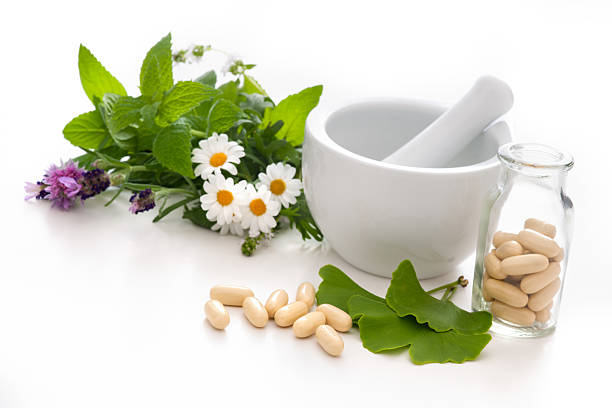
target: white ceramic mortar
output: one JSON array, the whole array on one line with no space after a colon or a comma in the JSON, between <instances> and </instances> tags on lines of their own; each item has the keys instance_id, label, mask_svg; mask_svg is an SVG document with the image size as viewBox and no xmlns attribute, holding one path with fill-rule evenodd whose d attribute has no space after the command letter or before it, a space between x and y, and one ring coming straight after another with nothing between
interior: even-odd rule
<instances>
[{"instance_id":1,"label":"white ceramic mortar","mask_svg":"<svg viewBox=\"0 0 612 408\"><path fill-rule=\"evenodd\" d=\"M480 136L453 159L447 168L428 168L406 167L380 161L421 131L445 110L442 105L407 99L372 99L350 104L332 112L321 109L313 111L307 121L303 153L303 175L306 198L314 218L332 247L347 261L358 268L374 274L389 277L402 260L411 259L420 278L429 278L451 272L474 251L482 201L487 192L496 182L499 169L496 153L499 146L511 140L506 128Z\"/></svg>"}]
</instances>

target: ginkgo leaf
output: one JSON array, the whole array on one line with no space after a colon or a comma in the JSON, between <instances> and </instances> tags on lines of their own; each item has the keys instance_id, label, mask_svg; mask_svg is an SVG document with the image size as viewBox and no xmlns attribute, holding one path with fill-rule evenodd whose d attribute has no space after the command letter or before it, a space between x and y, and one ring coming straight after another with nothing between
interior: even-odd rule
<instances>
[{"instance_id":1,"label":"ginkgo leaf","mask_svg":"<svg viewBox=\"0 0 612 408\"><path fill-rule=\"evenodd\" d=\"M319 274L323 279L316 294L317 303L322 304L326 303L334 305L348 313L348 302L351 297L358 294L375 300L384 302L384 299L369 292L359 286L338 268L332 265L326 265L320 269Z\"/></svg>"}]
</instances>

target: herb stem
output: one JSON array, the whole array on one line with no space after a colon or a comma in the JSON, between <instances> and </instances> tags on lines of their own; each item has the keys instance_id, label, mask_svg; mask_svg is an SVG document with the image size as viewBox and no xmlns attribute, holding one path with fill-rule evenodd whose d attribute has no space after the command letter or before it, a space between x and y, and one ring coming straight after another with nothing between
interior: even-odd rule
<instances>
[{"instance_id":1,"label":"herb stem","mask_svg":"<svg viewBox=\"0 0 612 408\"><path fill-rule=\"evenodd\" d=\"M454 294L457 288L457 286L455 286L447 288L444 294L440 300L443 301L450 301L451 298Z\"/></svg>"},{"instance_id":2,"label":"herb stem","mask_svg":"<svg viewBox=\"0 0 612 408\"><path fill-rule=\"evenodd\" d=\"M459 284L464 287L467 285L467 280L462 276L461 276L456 280L454 281L444 285L437 287L426 292L428 294L432 294L440 291L446 289L454 287L458 285Z\"/></svg>"},{"instance_id":3,"label":"herb stem","mask_svg":"<svg viewBox=\"0 0 612 408\"><path fill-rule=\"evenodd\" d=\"M192 129L190 129L190 132L192 136L199 137L206 137L206 133L204 132Z\"/></svg>"}]
</instances>

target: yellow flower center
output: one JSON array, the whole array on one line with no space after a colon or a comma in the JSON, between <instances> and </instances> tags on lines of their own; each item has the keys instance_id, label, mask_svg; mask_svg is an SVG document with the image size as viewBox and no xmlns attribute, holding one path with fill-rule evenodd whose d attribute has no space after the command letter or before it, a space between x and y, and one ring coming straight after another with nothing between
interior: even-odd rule
<instances>
[{"instance_id":1,"label":"yellow flower center","mask_svg":"<svg viewBox=\"0 0 612 408\"><path fill-rule=\"evenodd\" d=\"M252 200L249 205L251 211L254 215L259 216L264 215L267 209L266 204L262 201L264 200L257 198L259 199Z\"/></svg>"},{"instance_id":2,"label":"yellow flower center","mask_svg":"<svg viewBox=\"0 0 612 408\"><path fill-rule=\"evenodd\" d=\"M281 179L276 179L271 182L270 186L270 190L273 194L278 195L282 195L283 193L286 189L286 183Z\"/></svg>"},{"instance_id":3,"label":"yellow flower center","mask_svg":"<svg viewBox=\"0 0 612 408\"><path fill-rule=\"evenodd\" d=\"M222 152L221 152L213 154L210 158L210 165L214 167L219 167L223 165L226 161L227 159L227 155Z\"/></svg>"},{"instance_id":4,"label":"yellow flower center","mask_svg":"<svg viewBox=\"0 0 612 408\"><path fill-rule=\"evenodd\" d=\"M219 190L217 193L217 201L220 205L225 206L226 206L232 203L234 198L232 193L230 191L226 190Z\"/></svg>"}]
</instances>

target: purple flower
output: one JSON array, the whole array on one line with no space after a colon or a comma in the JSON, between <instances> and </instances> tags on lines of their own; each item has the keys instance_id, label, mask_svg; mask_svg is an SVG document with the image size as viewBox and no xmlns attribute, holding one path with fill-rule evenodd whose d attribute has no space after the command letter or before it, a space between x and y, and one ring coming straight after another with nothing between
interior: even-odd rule
<instances>
[{"instance_id":1,"label":"purple flower","mask_svg":"<svg viewBox=\"0 0 612 408\"><path fill-rule=\"evenodd\" d=\"M34 198L38 199L43 199L50 193L44 189L48 186L41 181L35 182L37 183L26 182L26 186L24 188L27 194L24 200L28 200Z\"/></svg>"},{"instance_id":2,"label":"purple flower","mask_svg":"<svg viewBox=\"0 0 612 408\"><path fill-rule=\"evenodd\" d=\"M110 179L108 174L102 169L97 168L92 170L84 172L82 177L79 181L82 187L80 193L81 200L85 200L98 194L106 190L110 185Z\"/></svg>"},{"instance_id":3,"label":"purple flower","mask_svg":"<svg viewBox=\"0 0 612 408\"><path fill-rule=\"evenodd\" d=\"M134 193L129 200L132 204L129 208L129 211L135 214L147 211L155 207L154 195L151 189L147 187L147 189Z\"/></svg>"},{"instance_id":4,"label":"purple flower","mask_svg":"<svg viewBox=\"0 0 612 408\"><path fill-rule=\"evenodd\" d=\"M49 193L42 197L53 202L53 206L57 206L65 210L67 210L72 207L82 187L78 181L83 177L84 169L79 168L79 166L70 160L60 166L52 165L41 182L46 185L44 191Z\"/></svg>"}]
</instances>

